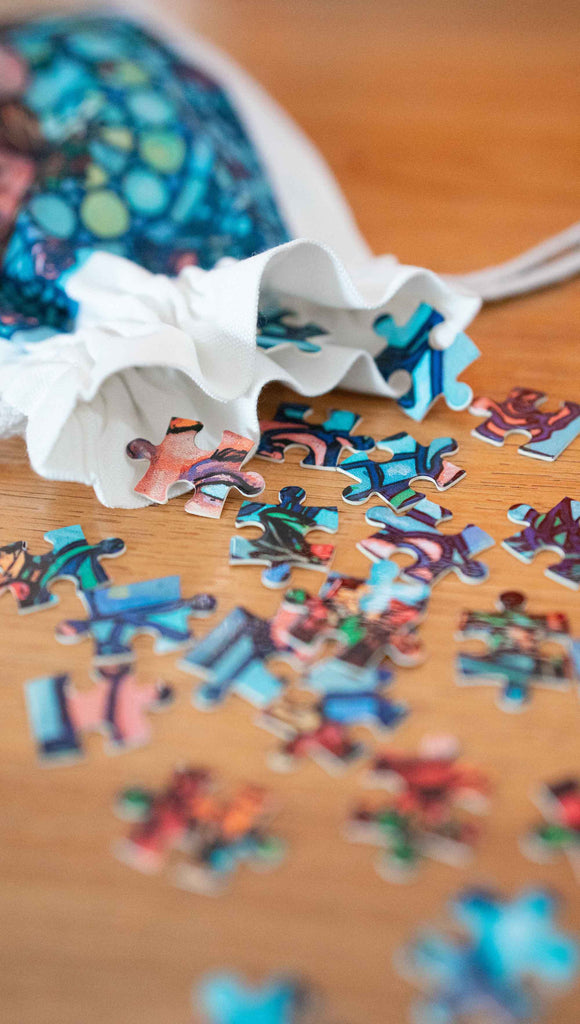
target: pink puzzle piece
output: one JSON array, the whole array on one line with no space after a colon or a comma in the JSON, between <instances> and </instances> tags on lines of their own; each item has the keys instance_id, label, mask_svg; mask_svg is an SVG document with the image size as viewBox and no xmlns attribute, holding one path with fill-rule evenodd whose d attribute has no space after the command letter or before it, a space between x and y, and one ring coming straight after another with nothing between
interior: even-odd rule
<instances>
[{"instance_id":1,"label":"pink puzzle piece","mask_svg":"<svg viewBox=\"0 0 580 1024\"><path fill-rule=\"evenodd\" d=\"M134 489L159 505L167 503L171 487L178 482L189 484L195 491L185 504L185 512L211 518L220 518L229 489L234 487L246 496L256 496L264 490L265 482L260 473L244 471L241 466L254 445L250 439L230 431L224 431L218 448L211 450L201 450L196 443L196 437L203 427L202 422L174 417L171 420L164 439L158 446L143 438L136 438L127 445L127 453L131 459L148 459L150 467Z\"/></svg>"}]
</instances>

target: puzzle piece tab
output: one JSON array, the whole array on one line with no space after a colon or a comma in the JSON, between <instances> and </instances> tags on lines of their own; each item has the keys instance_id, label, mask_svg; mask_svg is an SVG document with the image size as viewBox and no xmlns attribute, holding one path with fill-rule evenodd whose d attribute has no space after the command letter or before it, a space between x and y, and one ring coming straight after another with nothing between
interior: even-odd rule
<instances>
[{"instance_id":1,"label":"puzzle piece tab","mask_svg":"<svg viewBox=\"0 0 580 1024\"><path fill-rule=\"evenodd\" d=\"M145 873L157 873L166 867L172 851L180 851L185 857L171 870L171 877L179 887L203 893L216 894L224 890L239 864L244 862L261 869L279 864L284 852L283 844L270 832L270 823L275 812L275 805L269 793L261 787L248 784L240 786L231 797L225 798L217 791L215 776L204 769L180 768L175 770L166 787L158 793L133 788L120 795L116 805L118 814L133 824L128 838L115 845L114 852L121 861Z\"/></svg>"},{"instance_id":2,"label":"puzzle piece tab","mask_svg":"<svg viewBox=\"0 0 580 1024\"><path fill-rule=\"evenodd\" d=\"M120 538L109 538L93 545L88 543L80 525L73 525L47 532L43 538L52 545L52 552L41 555L31 555L28 551L26 541L19 541L0 548L0 595L9 590L15 598L20 613L33 612L58 602L58 598L50 592L51 585L55 580L66 579L75 582L78 594L86 594L108 581L109 577L101 564L101 559L107 557L117 557L125 551L125 544Z\"/></svg>"},{"instance_id":3,"label":"puzzle piece tab","mask_svg":"<svg viewBox=\"0 0 580 1024\"><path fill-rule=\"evenodd\" d=\"M563 614L554 612L544 615L531 615L525 609L525 596L518 592L505 592L500 595L496 612L464 612L460 619L458 639L482 639L489 649L483 654L460 654L457 661L457 682L461 685L497 685L502 688L498 703L504 711L520 711L530 701L533 684L563 689L567 687L572 671L568 654L542 654L542 645L550 641L569 647L570 640L568 619Z\"/></svg>"},{"instance_id":4,"label":"puzzle piece tab","mask_svg":"<svg viewBox=\"0 0 580 1024\"><path fill-rule=\"evenodd\" d=\"M540 863L545 863L555 858L557 854L563 853L568 857L578 881L580 882L580 777L570 777L542 787L536 797L536 803L546 819L544 823L534 826L524 838L521 844L524 853L531 859Z\"/></svg>"},{"instance_id":5,"label":"puzzle piece tab","mask_svg":"<svg viewBox=\"0 0 580 1024\"><path fill-rule=\"evenodd\" d=\"M555 460L572 442L580 433L580 404L565 401L556 412L541 411L538 407L548 398L544 392L522 387L513 387L504 401L498 402L486 397L478 397L468 410L475 415L486 416L486 420L471 431L473 436L496 446L502 446L506 437L514 433L524 434L529 440L518 448L518 453L550 461Z\"/></svg>"},{"instance_id":6,"label":"puzzle piece tab","mask_svg":"<svg viewBox=\"0 0 580 1024\"><path fill-rule=\"evenodd\" d=\"M151 728L147 713L167 707L175 699L172 688L161 683L142 685L138 683L131 667L126 665L115 665L102 668L94 675L95 683L89 690L78 690L72 686L68 675L38 678L27 683L25 689L26 703L31 729L41 761L46 764L78 760L84 756L83 737L86 732L101 732L108 739L108 752L117 753L146 744L151 739Z\"/></svg>"},{"instance_id":7,"label":"puzzle piece tab","mask_svg":"<svg viewBox=\"0 0 580 1024\"><path fill-rule=\"evenodd\" d=\"M488 567L474 557L495 545L493 538L475 524L470 524L457 534L443 534L437 528L438 524L451 518L451 512L425 499L404 515L396 515L391 509L375 506L366 513L366 522L372 525L379 524L382 529L357 544L358 549L375 562L385 561L398 551L416 556L415 564L400 569L403 580L422 581L432 587L447 574L453 571L464 583L481 583L488 577Z\"/></svg>"},{"instance_id":8,"label":"puzzle piece tab","mask_svg":"<svg viewBox=\"0 0 580 1024\"><path fill-rule=\"evenodd\" d=\"M206 451L197 447L196 439L203 426L202 422L173 417L163 440L158 446L142 438L133 439L127 446L127 453L131 459L147 459L150 463L150 467L135 488L136 493L142 494L154 502L164 504L169 500L171 486L183 481L195 490L184 506L186 512L210 518L219 518L230 488L235 488L246 496L256 496L264 490L265 484L263 477L255 472L242 470L242 465L254 445L252 440L230 431L223 431L221 442L216 449Z\"/></svg>"},{"instance_id":9,"label":"puzzle piece tab","mask_svg":"<svg viewBox=\"0 0 580 1024\"><path fill-rule=\"evenodd\" d=\"M193 638L188 622L189 616L205 617L215 611L216 599L208 594L200 594L188 599L181 598L181 585L179 576L170 576L119 586L102 587L86 595L90 617L82 620L65 620L58 625L56 631L57 639L63 643L76 643L88 636L92 636L95 662L126 661L134 658L132 642L137 634L152 634L155 638L155 652L162 653L180 648Z\"/></svg>"},{"instance_id":10,"label":"puzzle piece tab","mask_svg":"<svg viewBox=\"0 0 580 1024\"><path fill-rule=\"evenodd\" d=\"M425 737L416 756L388 750L375 756L369 778L369 785L386 787L394 795L385 799L367 799L356 808L348 822L346 835L354 841L377 844L385 849L377 865L378 872L390 881L407 881L415 874L421 860L426 856L453 865L462 865L470 855L478 836L478 830L461 814L464 809L477 812L485 808L490 789L488 780L482 772L457 764L458 745L451 737Z\"/></svg>"},{"instance_id":11,"label":"puzzle piece tab","mask_svg":"<svg viewBox=\"0 0 580 1024\"><path fill-rule=\"evenodd\" d=\"M447 489L461 480L466 472L447 460L444 455L456 453L458 447L455 439L446 437L437 438L427 446L420 445L411 435L402 432L377 442L376 447L381 451L391 452L392 458L387 462L377 462L360 455L349 456L336 467L339 471L357 480L357 484L345 488L342 493L343 499L350 504L365 503L371 495L377 495L393 509L400 512L410 509L425 498L424 494L413 489L412 484L415 480L429 480L440 490Z\"/></svg>"},{"instance_id":12,"label":"puzzle piece tab","mask_svg":"<svg viewBox=\"0 0 580 1024\"><path fill-rule=\"evenodd\" d=\"M230 543L230 561L231 565L262 564L270 567L262 572L262 584L272 588L284 586L288 582L293 566L327 572L334 555L334 546L327 544L311 544L305 537L313 530L322 530L332 533L338 529L338 511L336 507L307 506L303 504L306 496L304 489L296 486L286 486L279 492L280 504L269 504L253 502L243 502L236 520L236 528L252 525L260 527L263 531L261 536L255 539L233 537Z\"/></svg>"},{"instance_id":13,"label":"puzzle piece tab","mask_svg":"<svg viewBox=\"0 0 580 1024\"><path fill-rule=\"evenodd\" d=\"M292 344L303 353L316 353L321 351L321 346L314 343L309 339L327 335L328 331L314 323L308 323L301 325L289 323L288 318L296 315L291 309L274 309L261 311L258 314L256 343L258 347L267 350L286 343Z\"/></svg>"},{"instance_id":14,"label":"puzzle piece tab","mask_svg":"<svg viewBox=\"0 0 580 1024\"><path fill-rule=\"evenodd\" d=\"M540 513L527 504L513 505L508 512L508 517L511 522L527 525L521 532L509 537L502 542L502 546L510 553L526 564L530 564L538 551L553 550L563 556L561 561L547 567L544 572L547 577L575 590L580 589L580 501L565 497L546 513Z\"/></svg>"},{"instance_id":15,"label":"puzzle piece tab","mask_svg":"<svg viewBox=\"0 0 580 1024\"><path fill-rule=\"evenodd\" d=\"M387 347L375 356L375 362L381 374L388 383L395 374L405 371L410 377L410 387L397 401L401 408L415 421L421 421L441 394L451 410L460 410L468 407L473 395L471 388L456 378L481 354L467 334L458 333L451 345L444 349L433 347L430 342L431 331L444 321L444 317L429 305L421 303L405 325L398 326L391 315L381 315L375 321L373 330L387 341Z\"/></svg>"},{"instance_id":16,"label":"puzzle piece tab","mask_svg":"<svg viewBox=\"0 0 580 1024\"><path fill-rule=\"evenodd\" d=\"M424 1024L462 1024L466 1020L483 1018L508 1024L525 1024L536 1019L541 1008L535 991L541 986L557 986L563 988L571 984L578 971L578 944L553 922L559 902L545 889L527 890L510 900L488 890L468 889L458 895L450 904L451 914L466 933L465 939L447 937L434 930L424 931L402 952L401 966L406 977L413 977L429 993L414 1009L414 1019Z\"/></svg>"},{"instance_id":17,"label":"puzzle piece tab","mask_svg":"<svg viewBox=\"0 0 580 1024\"><path fill-rule=\"evenodd\" d=\"M359 414L344 410L331 409L329 418L322 423L310 423L307 418L312 411L308 404L286 402L279 405L273 419L260 421L261 438L255 455L283 463L286 450L295 447L305 448L307 452L300 465L305 468L315 468L327 470L335 470L344 448L354 451L370 451L376 446L372 437L352 434L360 421Z\"/></svg>"},{"instance_id":18,"label":"puzzle piece tab","mask_svg":"<svg viewBox=\"0 0 580 1024\"><path fill-rule=\"evenodd\" d=\"M311 1001L309 991L302 983L290 977L273 977L259 987L250 986L235 976L228 974L216 974L203 981L196 995L195 1004L199 1004L209 1024L301 1024L306 1024L305 1015L311 1021L308 1005Z\"/></svg>"}]
</instances>

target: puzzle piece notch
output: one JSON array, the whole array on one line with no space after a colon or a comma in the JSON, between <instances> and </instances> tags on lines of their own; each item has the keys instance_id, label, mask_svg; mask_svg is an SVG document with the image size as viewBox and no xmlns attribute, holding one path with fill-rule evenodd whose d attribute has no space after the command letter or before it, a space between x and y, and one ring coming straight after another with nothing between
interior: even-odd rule
<instances>
[{"instance_id":1,"label":"puzzle piece notch","mask_svg":"<svg viewBox=\"0 0 580 1024\"><path fill-rule=\"evenodd\" d=\"M521 843L522 850L529 858L540 863L552 861L558 853L565 853L571 864L576 878L580 883L580 777L570 777L542 787L536 797L536 802L545 819L544 823L533 826Z\"/></svg>"},{"instance_id":2,"label":"puzzle piece notch","mask_svg":"<svg viewBox=\"0 0 580 1024\"><path fill-rule=\"evenodd\" d=\"M249 986L237 976L229 974L216 974L204 979L194 997L194 1003L199 1004L210 1024L301 1024L309 1014L312 998L310 989L297 979L282 976L269 978L262 986Z\"/></svg>"},{"instance_id":3,"label":"puzzle piece notch","mask_svg":"<svg viewBox=\"0 0 580 1024\"><path fill-rule=\"evenodd\" d=\"M399 405L414 421L421 421L440 396L444 397L448 407L455 411L467 408L474 394L468 385L458 380L459 375L481 354L468 336L460 331L447 348L441 349L431 344L431 333L445 319L436 309L422 302L404 325L397 325L391 315L380 315L373 324L375 332L387 340L387 346L373 358L384 379L398 390L402 371L408 375L409 383L408 389L396 399Z\"/></svg>"},{"instance_id":4,"label":"puzzle piece notch","mask_svg":"<svg viewBox=\"0 0 580 1024\"><path fill-rule=\"evenodd\" d=\"M261 435L256 456L283 463L287 449L295 447L305 448L307 453L300 463L301 467L328 470L335 470L343 450L370 451L376 446L371 436L352 434L360 422L359 413L338 409L331 409L329 417L323 423L312 423L307 419L314 410L307 404L286 402L279 405L272 420L260 420Z\"/></svg>"},{"instance_id":5,"label":"puzzle piece notch","mask_svg":"<svg viewBox=\"0 0 580 1024\"><path fill-rule=\"evenodd\" d=\"M572 442L580 433L580 405L573 402L562 403L556 412L547 412L537 408L548 398L544 392L523 387L513 387L504 401L498 402L490 398L480 397L474 401L469 410L473 415L486 416L485 420L472 430L472 436L498 447L503 446L506 437L515 433L524 434L529 440L518 448L518 453L553 462Z\"/></svg>"},{"instance_id":6,"label":"puzzle piece notch","mask_svg":"<svg viewBox=\"0 0 580 1024\"><path fill-rule=\"evenodd\" d=\"M530 982L564 988L571 984L578 970L578 944L554 924L558 904L556 898L545 889L527 890L511 901L489 890L469 889L459 894L450 904L450 910L457 922L466 932L465 940L450 938L434 930L424 931L403 952L400 963L406 977L413 977L428 993L425 999L414 1008L414 1018L422 1024L457 1024L483 1012L495 1020L524 1024L537 1016L540 1006Z\"/></svg>"},{"instance_id":7,"label":"puzzle piece notch","mask_svg":"<svg viewBox=\"0 0 580 1024\"><path fill-rule=\"evenodd\" d=\"M91 594L88 600L89 617L82 620L65 620L56 627L56 637L62 643L76 643L88 636L92 637L94 648L93 660L97 663L126 661L134 659L133 638L141 634L152 634L155 638L154 650L159 653L175 650L190 642L192 635L188 622L189 616L206 617L215 610L217 602L212 595L202 593L187 599L181 597L181 585L179 576L170 576L119 586L102 587Z\"/></svg>"},{"instance_id":8,"label":"puzzle piece notch","mask_svg":"<svg viewBox=\"0 0 580 1024\"><path fill-rule=\"evenodd\" d=\"M557 688L567 688L571 674L570 660L567 652L563 655L542 655L542 645L547 642L557 642L568 648L570 644L569 620L561 613L554 612L543 615L531 615L525 609L526 598L519 592L504 592L499 597L496 612L464 612L460 620L458 639L481 639L487 643L488 651L483 654L460 654L457 661L457 682L461 685L495 684L503 687L497 703L502 710L518 712L529 702L531 688L534 683Z\"/></svg>"},{"instance_id":9,"label":"puzzle piece notch","mask_svg":"<svg viewBox=\"0 0 580 1024\"><path fill-rule=\"evenodd\" d=\"M180 888L215 895L223 891L239 864L243 862L262 869L276 865L283 856L283 845L270 833L269 826L276 809L273 799L265 789L249 784L242 785L227 799L217 791L217 779L205 769L177 768L165 788L158 793L132 788L119 796L116 806L118 814L132 823L129 837L115 845L114 852L121 861L146 873L158 873L167 865L172 852L179 850L185 854L185 859L177 863L171 872L172 879Z\"/></svg>"},{"instance_id":10,"label":"puzzle piece notch","mask_svg":"<svg viewBox=\"0 0 580 1024\"><path fill-rule=\"evenodd\" d=\"M94 545L88 543L80 525L72 525L46 532L44 539L52 545L53 551L40 555L30 555L25 541L19 541L0 548L0 595L9 590L16 599L19 614L33 612L57 603L59 598L50 592L51 584L60 579L68 579L75 583L78 595L84 595L107 582L109 578L100 561L106 557L117 557L125 551L125 543L119 538L108 538Z\"/></svg>"},{"instance_id":11,"label":"puzzle piece notch","mask_svg":"<svg viewBox=\"0 0 580 1024\"><path fill-rule=\"evenodd\" d=\"M321 326L311 322L301 325L288 322L288 317L297 316L293 310L285 308L270 309L258 312L257 331L257 347L268 350L288 342L302 352L314 354L321 351L321 345L314 343L309 339L326 336L329 332Z\"/></svg>"},{"instance_id":12,"label":"puzzle piece notch","mask_svg":"<svg viewBox=\"0 0 580 1024\"><path fill-rule=\"evenodd\" d=\"M349 504L365 503L372 494L377 495L395 511L403 512L425 499L425 495L411 487L414 480L429 480L440 490L444 490L459 482L466 473L443 456L454 453L459 449L455 439L448 437L435 438L428 446L421 445L405 431L377 441L376 448L381 451L391 452L392 458L386 462L378 462L356 454L348 457L341 462L337 469L358 481L356 485L351 485L343 490L342 497Z\"/></svg>"},{"instance_id":13,"label":"puzzle piece notch","mask_svg":"<svg viewBox=\"0 0 580 1024\"><path fill-rule=\"evenodd\" d=\"M385 849L377 865L378 872L390 881L403 882L414 876L422 859L428 857L453 865L462 865L471 854L479 833L460 813L463 808L478 813L486 807L490 789L487 777L481 772L457 763L459 749L456 741L448 737L425 737L416 756L389 750L376 754L368 780L369 785L386 787L393 795L389 798L366 800L356 808L347 825L347 837L355 841L375 843Z\"/></svg>"},{"instance_id":14,"label":"puzzle piece notch","mask_svg":"<svg viewBox=\"0 0 580 1024\"><path fill-rule=\"evenodd\" d=\"M280 504L243 502L236 520L236 528L252 525L260 527L263 531L260 537L253 539L233 537L230 543L230 565L263 564L269 567L262 572L262 583L272 589L287 585L293 567L327 571L334 555L334 546L327 544L313 544L307 540L307 534L316 529L334 533L338 528L338 511L336 506L329 507L309 506L303 504L306 496L304 489L296 486L286 486L279 491Z\"/></svg>"},{"instance_id":15,"label":"puzzle piece notch","mask_svg":"<svg viewBox=\"0 0 580 1024\"><path fill-rule=\"evenodd\" d=\"M255 472L242 470L242 465L253 447L252 440L228 430L224 431L219 445L214 449L204 450L197 447L196 438L203 426L202 422L172 417L163 442L155 445L143 438L136 438L127 445L127 455L134 460L145 459L150 462L150 467L134 489L159 505L167 503L172 486L182 483L193 488L194 493L183 506L186 512L210 518L220 518L229 489L235 488L246 496L256 496L265 489L264 477Z\"/></svg>"},{"instance_id":16,"label":"puzzle piece notch","mask_svg":"<svg viewBox=\"0 0 580 1024\"><path fill-rule=\"evenodd\" d=\"M452 571L465 583L476 584L487 579L489 569L474 557L496 544L492 537L475 524L470 524L457 534L442 534L436 526L452 517L450 511L424 499L405 515L397 515L390 509L375 505L366 514L365 521L371 525L381 524L380 530L357 544L358 549L376 563L387 562L395 553L402 552L416 556L415 564L400 569L401 579L411 581L421 581L431 587Z\"/></svg>"},{"instance_id":17,"label":"puzzle piece notch","mask_svg":"<svg viewBox=\"0 0 580 1024\"><path fill-rule=\"evenodd\" d=\"M511 506L508 512L508 519L512 522L523 525L527 524L522 531L507 538L502 542L502 546L511 554L526 564L530 564L538 551L552 550L563 556L561 561L547 567L544 572L547 577L575 590L580 589L580 501L565 497L546 513L541 513L525 503Z\"/></svg>"},{"instance_id":18,"label":"puzzle piece notch","mask_svg":"<svg viewBox=\"0 0 580 1024\"><path fill-rule=\"evenodd\" d=\"M68 675L42 677L28 682L25 687L26 703L31 730L41 762L48 765L79 760L84 756L83 738L86 733L101 732L108 740L107 753L117 753L145 745L151 739L151 728L147 713L163 709L173 702L174 692L171 687L159 682L151 685L139 685L131 667L124 665L114 665L100 670L93 676L95 684L89 690L79 690L72 686Z\"/></svg>"}]
</instances>

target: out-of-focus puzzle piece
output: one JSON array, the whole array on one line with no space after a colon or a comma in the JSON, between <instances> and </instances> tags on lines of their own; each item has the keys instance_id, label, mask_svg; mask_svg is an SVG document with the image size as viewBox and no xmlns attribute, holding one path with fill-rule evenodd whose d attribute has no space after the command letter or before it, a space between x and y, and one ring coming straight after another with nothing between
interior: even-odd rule
<instances>
[{"instance_id":1,"label":"out-of-focus puzzle piece","mask_svg":"<svg viewBox=\"0 0 580 1024\"><path fill-rule=\"evenodd\" d=\"M386 561L397 552L408 553L417 557L415 563L400 570L403 579L421 581L432 587L450 572L454 572L465 583L481 583L488 577L488 567L474 557L496 544L492 537L475 524L470 524L457 534L443 534L436 527L451 518L450 511L424 498L410 511L403 515L396 515L391 509L375 506L366 513L366 521L371 525L379 524L382 529L357 544L359 550L376 562Z\"/></svg>"},{"instance_id":2,"label":"out-of-focus puzzle piece","mask_svg":"<svg viewBox=\"0 0 580 1024\"><path fill-rule=\"evenodd\" d=\"M433 929L423 931L402 953L399 960L404 977L413 977L427 993L425 999L413 1007L413 1020L420 1024L462 1024L466 1020L483 1018L507 1024L523 1024L536 1019L541 1008L536 992L539 986L568 987L578 972L578 943L558 928L554 921L558 906L557 898L545 889L530 889L511 900L484 889L466 889L450 902L450 911L458 925L467 932L464 939L448 937Z\"/></svg>"},{"instance_id":3,"label":"out-of-focus puzzle piece","mask_svg":"<svg viewBox=\"0 0 580 1024\"><path fill-rule=\"evenodd\" d=\"M467 408L474 394L468 385L458 380L459 375L481 354L468 336L460 332L445 350L430 345L430 332L444 321L444 317L429 305L422 302L405 324L398 326L391 315L383 315L374 320L374 331L387 341L387 346L373 358L381 374L388 383L395 374L405 371L410 377L409 389L396 400L401 407L414 421L420 421L442 394L448 406L454 411Z\"/></svg>"},{"instance_id":4,"label":"out-of-focus puzzle piece","mask_svg":"<svg viewBox=\"0 0 580 1024\"><path fill-rule=\"evenodd\" d=\"M478 813L486 808L490 787L487 777L481 772L458 763L459 747L454 737L429 736L424 738L416 756L388 749L375 756L368 778L368 785L386 787L394 795L385 799L370 798L360 803L349 819L346 830L347 837L352 840L381 846L385 849L377 864L378 872L391 881L407 881L415 874L422 858L428 857L453 865L463 865L470 856L479 832L461 813L463 809Z\"/></svg>"},{"instance_id":5,"label":"out-of-focus puzzle piece","mask_svg":"<svg viewBox=\"0 0 580 1024\"><path fill-rule=\"evenodd\" d=\"M219 446L211 451L197 448L196 439L203 426L202 422L172 417L163 442L156 445L142 438L133 439L127 446L127 453L131 459L147 459L150 463L150 467L135 488L136 493L142 494L155 503L166 504L173 484L184 483L193 487L194 493L183 506L186 512L210 518L220 518L229 488L235 488L246 496L256 496L264 490L265 483L261 474L240 468L254 445L252 440L230 431L224 431Z\"/></svg>"},{"instance_id":6,"label":"out-of-focus puzzle piece","mask_svg":"<svg viewBox=\"0 0 580 1024\"><path fill-rule=\"evenodd\" d=\"M283 740L280 748L269 756L268 762L271 768L277 771L289 771L297 767L305 758L310 757L328 772L337 775L366 752L364 746L354 740L347 725L328 718L323 701L316 701L304 694L285 693L276 702L265 708L257 723Z\"/></svg>"},{"instance_id":7,"label":"out-of-focus puzzle piece","mask_svg":"<svg viewBox=\"0 0 580 1024\"><path fill-rule=\"evenodd\" d=\"M563 689L568 686L572 670L567 650L562 654L542 654L542 645L548 642L555 642L570 648L570 629L567 617L559 612L533 616L525 610L526 598L519 592L504 592L499 597L496 612L463 611L459 625L458 640L480 639L486 643L488 650L481 654L459 654L457 661L457 682L461 685L480 685L489 684L502 687L498 703L500 708L507 711L519 711L530 701L533 684Z\"/></svg>"},{"instance_id":8,"label":"out-of-focus puzzle piece","mask_svg":"<svg viewBox=\"0 0 580 1024\"><path fill-rule=\"evenodd\" d=\"M564 853L569 859L577 879L580 883L580 777L568 777L551 784L542 786L534 798L546 821L534 826L521 841L522 851L531 859L540 863L551 862L559 853Z\"/></svg>"},{"instance_id":9,"label":"out-of-focus puzzle piece","mask_svg":"<svg viewBox=\"0 0 580 1024\"><path fill-rule=\"evenodd\" d=\"M508 512L508 517L511 522L527 525L521 532L509 537L502 542L502 546L510 553L526 564L531 564L537 551L552 550L563 556L561 561L547 567L544 571L547 577L576 590L580 589L580 501L565 497L546 513L538 512L528 504L513 505Z\"/></svg>"},{"instance_id":10,"label":"out-of-focus puzzle piece","mask_svg":"<svg viewBox=\"0 0 580 1024\"><path fill-rule=\"evenodd\" d=\"M349 486L342 491L342 498L349 504L365 503L371 495L377 495L393 509L400 512L410 509L425 498L424 494L413 489L412 484L414 480L429 480L440 490L445 490L460 481L466 472L443 457L459 450L456 441L448 437L435 438L428 446L420 445L410 434L402 432L377 442L376 449L392 453L392 458L386 462L376 462L364 456L356 455L349 456L337 466L338 470L357 480L357 484Z\"/></svg>"},{"instance_id":11,"label":"out-of-focus puzzle piece","mask_svg":"<svg viewBox=\"0 0 580 1024\"><path fill-rule=\"evenodd\" d=\"M496 446L502 446L506 437L514 433L524 434L529 440L518 448L518 453L553 462L580 433L580 404L565 401L556 412L547 412L537 408L548 398L544 392L523 387L513 387L506 399L500 402L484 397L476 398L469 410L472 414L488 417L473 430L471 435Z\"/></svg>"},{"instance_id":12,"label":"out-of-focus puzzle piece","mask_svg":"<svg viewBox=\"0 0 580 1024\"><path fill-rule=\"evenodd\" d=\"M272 588L284 586L288 582L293 567L327 571L334 555L334 548L331 544L312 543L307 540L307 534L314 530L323 530L334 534L338 528L338 511L336 507L304 506L306 493L302 487L286 486L279 491L280 504L270 504L245 501L240 508L235 525L239 528L247 525L258 526L263 530L259 538L232 537L230 544L230 561L231 565L260 564L269 566L262 573L262 584Z\"/></svg>"},{"instance_id":13,"label":"out-of-focus puzzle piece","mask_svg":"<svg viewBox=\"0 0 580 1024\"><path fill-rule=\"evenodd\" d=\"M179 887L213 895L223 891L238 865L243 862L260 869L278 865L284 853L283 845L270 832L269 826L276 809L272 796L263 788L249 784L242 785L227 799L217 792L217 779L205 769L177 768L161 793L134 788L121 794L116 803L117 814L133 824L129 837L115 845L114 853L123 862L146 873L157 873L167 866L171 853L178 850L185 855L172 869L171 877Z\"/></svg>"},{"instance_id":14,"label":"out-of-focus puzzle piece","mask_svg":"<svg viewBox=\"0 0 580 1024\"><path fill-rule=\"evenodd\" d=\"M206 617L216 609L216 599L208 594L198 594L191 598L182 598L180 578L175 575L118 586L102 587L86 595L90 617L82 620L65 620L58 625L56 631L57 639L63 643L76 643L88 636L92 636L95 662L131 660L134 656L132 641L138 634L152 634L155 638L155 652L162 653L177 649L188 643L193 638L188 621L190 616Z\"/></svg>"},{"instance_id":15,"label":"out-of-focus puzzle piece","mask_svg":"<svg viewBox=\"0 0 580 1024\"><path fill-rule=\"evenodd\" d=\"M283 463L287 449L294 447L306 448L307 452L300 465L305 468L315 468L334 471L344 448L354 451L371 451L376 445L371 436L353 434L360 421L359 414L345 410L331 409L329 418L321 423L310 423L307 418L313 410L308 404L286 402L279 405L272 420L260 420L261 438L255 455Z\"/></svg>"},{"instance_id":16,"label":"out-of-focus puzzle piece","mask_svg":"<svg viewBox=\"0 0 580 1024\"><path fill-rule=\"evenodd\" d=\"M290 976L273 976L260 986L250 986L234 974L225 973L208 976L194 991L194 1006L201 1009L208 1024L307 1024L306 1018L313 1024L311 1013L313 997L309 987L299 980Z\"/></svg>"},{"instance_id":17,"label":"out-of-focus puzzle piece","mask_svg":"<svg viewBox=\"0 0 580 1024\"><path fill-rule=\"evenodd\" d=\"M125 543L119 538L108 538L94 545L88 543L80 525L72 525L47 532L43 538L52 545L52 551L41 555L31 555L28 551L26 541L20 541L0 547L0 595L9 590L15 598L20 613L36 611L58 602L58 597L50 593L50 585L58 579L67 579L75 582L78 594L86 594L108 581L109 577L101 564L101 559L107 557L117 557L125 551Z\"/></svg>"},{"instance_id":18,"label":"out-of-focus puzzle piece","mask_svg":"<svg viewBox=\"0 0 580 1024\"><path fill-rule=\"evenodd\" d=\"M161 683L142 685L138 683L131 666L124 664L100 668L94 676L94 685L88 690L79 690L72 686L68 675L50 676L26 682L25 693L29 722L41 761L46 764L75 761L84 757L83 738L85 733L100 732L108 739L107 752L117 753L146 744L150 740L152 731L147 713L165 708L173 702L174 694L171 687Z\"/></svg>"},{"instance_id":19,"label":"out-of-focus puzzle piece","mask_svg":"<svg viewBox=\"0 0 580 1024\"><path fill-rule=\"evenodd\" d=\"M262 310L258 314L256 343L258 347L267 350L289 342L302 352L307 353L316 353L321 351L321 346L314 343L309 339L327 335L328 331L314 323L308 323L301 325L288 322L288 318L296 315L291 309L285 309Z\"/></svg>"}]
</instances>

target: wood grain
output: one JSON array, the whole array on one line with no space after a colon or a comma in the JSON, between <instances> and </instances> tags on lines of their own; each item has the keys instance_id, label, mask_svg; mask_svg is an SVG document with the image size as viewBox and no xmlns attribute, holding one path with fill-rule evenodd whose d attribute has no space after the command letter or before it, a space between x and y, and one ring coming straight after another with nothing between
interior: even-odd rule
<instances>
[{"instance_id":1,"label":"wood grain","mask_svg":"<svg viewBox=\"0 0 580 1024\"><path fill-rule=\"evenodd\" d=\"M427 863L414 885L393 887L375 875L372 849L344 842L339 828L360 790L360 769L336 781L312 763L290 776L272 776L264 763L274 738L254 726L251 708L233 698L215 714L197 713L188 701L193 681L176 668L174 657L153 657L150 640L139 641L139 669L144 680L163 676L178 688L178 704L156 720L152 746L117 758L106 757L100 738L89 739L86 762L42 771L36 764L22 702L25 679L69 669L81 686L88 682L89 644L64 649L52 638L55 623L80 609L70 584L57 585L59 605L39 615L19 617L9 597L0 602L0 637L4 646L0 848L2 852L1 933L2 1018L8 1024L161 1024L187 1024L191 983L205 971L229 965L255 979L284 968L305 973L326 991L333 1016L357 1024L393 1024L407 1020L413 991L392 969L392 954L424 919L445 922L444 899L463 884L484 881L510 892L525 883L550 883L568 899L561 922L579 928L578 888L565 861L541 868L528 863L518 850L518 836L538 815L528 796L537 782L580 770L578 693L535 692L530 710L513 717L495 708L493 688L458 689L453 681L454 631L462 607L489 608L501 589L519 587L528 592L531 610L562 609L580 634L580 597L544 577L547 554L526 569L498 546L512 530L505 510L519 500L544 508L579 492L580 446L577 442L553 466L518 456L513 442L496 451L472 439L469 413L451 414L441 403L414 432L422 443L442 433L456 436L468 478L445 496L455 515L450 531L475 520L499 543L483 556L491 571L487 584L469 589L450 577L436 589L423 634L430 656L422 668L398 671L393 693L411 703L414 712L397 736L397 745L411 749L425 731L452 731L460 737L467 759L489 770L497 790L475 862L463 871ZM508 257L578 218L577 11L574 4L433 3L223 0L219 3L175 1L166 4L245 64L314 138L334 169L373 248L446 272L467 270ZM227 785L243 777L272 785L281 799L280 829L291 851L283 867L267 876L241 871L230 895L213 901L173 890L164 877L146 878L115 862L109 847L124 830L111 811L115 791L134 780L156 785L177 761L203 762L222 772ZM80 521L91 541L117 534L127 541L127 554L109 566L116 582L178 571L186 594L208 589L217 595L222 613L240 601L264 615L273 612L278 597L260 586L258 569L228 567L227 550L239 501L233 494L219 523L185 516L180 498L165 507L128 512L103 509L86 487L42 481L31 472L21 440L0 445L2 492L0 538L26 537L33 551L42 551L45 530ZM577 355L580 288L574 283L481 312L470 332L484 355L465 375L476 392L501 396L517 382L549 391L552 402L580 398ZM339 501L341 518L336 569L363 573L369 566L354 544L369 532L360 510L340 503L345 477L300 469L295 451L281 467L260 462L271 499L284 482L304 485L311 503ZM361 410L364 431L379 437L411 425L393 403L338 392L328 402ZM577 1024L578 990L554 1002L547 1024ZM290 393L272 386L261 400L265 415ZM295 581L314 587L319 577L303 573ZM0 1L0 11L13 13L17 5Z\"/></svg>"}]
</instances>

